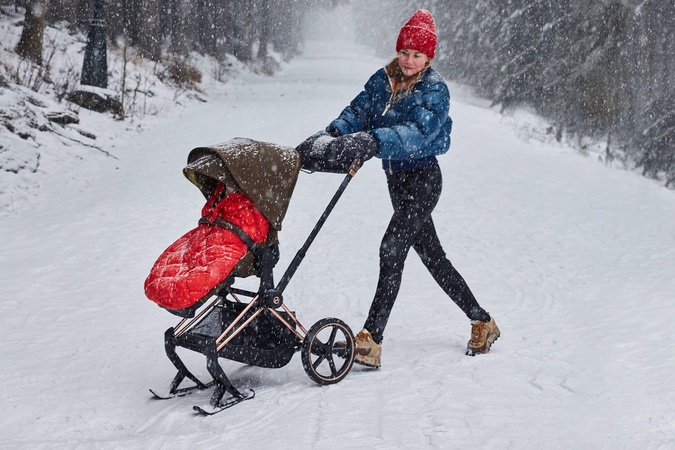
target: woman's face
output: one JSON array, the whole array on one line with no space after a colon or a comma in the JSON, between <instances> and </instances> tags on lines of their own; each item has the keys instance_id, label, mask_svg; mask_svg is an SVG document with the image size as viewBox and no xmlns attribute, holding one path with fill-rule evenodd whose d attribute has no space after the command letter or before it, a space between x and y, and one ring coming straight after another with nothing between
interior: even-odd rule
<instances>
[{"instance_id":1,"label":"woman's face","mask_svg":"<svg viewBox=\"0 0 675 450\"><path fill-rule=\"evenodd\" d=\"M429 60L427 55L418 51L410 49L403 49L398 52L398 59L399 65L404 75L407 77L413 76L423 70L426 66Z\"/></svg>"}]
</instances>

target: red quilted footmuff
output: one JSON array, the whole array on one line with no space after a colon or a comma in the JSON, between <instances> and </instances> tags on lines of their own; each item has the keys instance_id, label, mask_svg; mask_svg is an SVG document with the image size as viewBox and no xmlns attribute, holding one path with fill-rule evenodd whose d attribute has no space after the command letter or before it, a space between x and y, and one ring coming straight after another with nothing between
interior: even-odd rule
<instances>
[{"instance_id":1,"label":"red quilted footmuff","mask_svg":"<svg viewBox=\"0 0 675 450\"><path fill-rule=\"evenodd\" d=\"M204 223L188 232L167 248L157 260L145 282L145 294L149 299L163 307L172 310L178 310L192 306L201 299L226 278L240 259L249 251L247 245L231 231L216 225ZM238 192L233 193L220 200L225 187L221 182L203 207L202 214L210 223L217 218L223 219L232 223L240 228L257 243L263 243L268 235L269 223L246 195Z\"/></svg>"}]
</instances>

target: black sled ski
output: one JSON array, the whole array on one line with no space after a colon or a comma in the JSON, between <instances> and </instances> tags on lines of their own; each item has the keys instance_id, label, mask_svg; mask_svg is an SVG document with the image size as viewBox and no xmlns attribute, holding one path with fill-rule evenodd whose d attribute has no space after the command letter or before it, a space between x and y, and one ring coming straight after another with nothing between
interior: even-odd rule
<instances>
[{"instance_id":1,"label":"black sled ski","mask_svg":"<svg viewBox=\"0 0 675 450\"><path fill-rule=\"evenodd\" d=\"M242 393L241 396L234 396L229 398L225 401L219 403L215 406L210 405L206 406L193 406L193 410L200 415L208 415L208 416L216 414L224 410L234 406L244 401L249 400L255 397L255 391L249 388L248 393Z\"/></svg>"}]
</instances>

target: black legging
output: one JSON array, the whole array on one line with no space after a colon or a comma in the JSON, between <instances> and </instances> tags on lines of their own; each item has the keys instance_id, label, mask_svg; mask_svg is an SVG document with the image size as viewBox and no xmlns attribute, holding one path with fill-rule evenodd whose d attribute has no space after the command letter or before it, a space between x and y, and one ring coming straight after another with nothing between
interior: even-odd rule
<instances>
[{"instance_id":1,"label":"black legging","mask_svg":"<svg viewBox=\"0 0 675 450\"><path fill-rule=\"evenodd\" d=\"M375 342L380 343L389 317L400 287L404 263L410 248L414 248L424 264L439 285L471 320L490 321L489 314L481 308L465 281L447 258L435 229L431 215L439 199L442 187L442 177L438 163L429 166L393 174L387 174L387 181L394 212L382 241L380 249L380 272L376 292L364 328L371 332Z\"/></svg>"}]
</instances>

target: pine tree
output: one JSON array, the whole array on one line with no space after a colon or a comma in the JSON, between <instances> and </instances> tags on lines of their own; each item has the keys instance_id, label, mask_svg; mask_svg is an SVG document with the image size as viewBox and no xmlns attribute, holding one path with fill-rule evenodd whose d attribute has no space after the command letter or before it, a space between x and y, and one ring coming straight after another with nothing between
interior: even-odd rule
<instances>
[{"instance_id":1,"label":"pine tree","mask_svg":"<svg viewBox=\"0 0 675 450\"><path fill-rule=\"evenodd\" d=\"M637 138L635 142L639 149L637 162L645 175L655 178L664 177L668 186L675 187L675 82L672 77L675 70L675 45L671 37L675 31L675 3L668 0L646 2L637 10L636 19L637 37L635 47L639 63L633 74L638 92L636 103L643 106L637 110Z\"/></svg>"}]
</instances>

